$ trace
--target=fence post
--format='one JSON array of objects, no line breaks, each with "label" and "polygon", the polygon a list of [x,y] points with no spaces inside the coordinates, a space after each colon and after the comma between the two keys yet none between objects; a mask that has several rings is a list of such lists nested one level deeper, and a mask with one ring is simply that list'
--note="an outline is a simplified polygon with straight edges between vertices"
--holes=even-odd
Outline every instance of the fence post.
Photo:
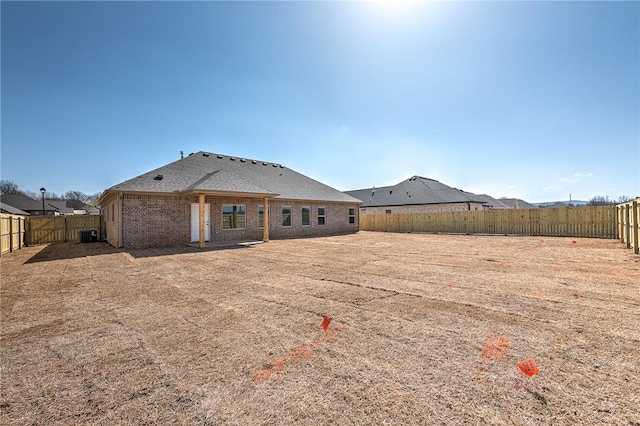
[{"label": "fence post", "polygon": [[631,232],[630,234],[631,228],[630,219],[629,204],[625,204],[624,208],[625,212],[625,222],[624,220],[625,226],[625,236],[626,248],[631,248],[631,240],[630,242]]},{"label": "fence post", "polygon": [[639,219],[638,203],[636,199],[630,204],[632,205],[633,229],[633,245],[635,254],[640,254],[639,233]]}]

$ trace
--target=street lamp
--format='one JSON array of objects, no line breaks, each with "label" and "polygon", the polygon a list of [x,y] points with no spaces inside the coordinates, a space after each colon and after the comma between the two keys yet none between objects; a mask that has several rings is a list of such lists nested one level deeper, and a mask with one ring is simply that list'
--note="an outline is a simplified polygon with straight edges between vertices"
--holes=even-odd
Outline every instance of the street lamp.
[{"label": "street lamp", "polygon": [[40,191],[42,195],[42,214],[44,217],[45,213],[45,203],[44,198],[46,190],[43,186],[42,188],[41,186]]}]

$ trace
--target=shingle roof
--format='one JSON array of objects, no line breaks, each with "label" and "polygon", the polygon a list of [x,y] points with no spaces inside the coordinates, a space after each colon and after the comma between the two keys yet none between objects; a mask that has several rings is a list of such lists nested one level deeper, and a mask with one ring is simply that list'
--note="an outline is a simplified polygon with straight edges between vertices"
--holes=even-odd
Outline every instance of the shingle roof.
[{"label": "shingle roof", "polygon": [[513,198],[502,198],[498,201],[500,201],[505,204],[511,208],[516,208],[515,205],[516,199],[517,201],[517,208],[520,209],[532,209],[539,208],[521,199]]},{"label": "shingle roof", "polygon": [[492,209],[506,209],[513,208],[506,204],[501,201],[490,196],[486,194],[478,194],[480,195],[476,195],[476,197],[481,199]]},{"label": "shingle roof", "polygon": [[279,164],[205,152],[198,152],[111,187],[106,191],[140,192],[173,194],[208,193],[221,194],[225,193],[248,196],[264,196],[283,199],[358,203],[359,200]]},{"label": "shingle roof", "polygon": [[[8,194],[2,194],[0,197],[1,202],[8,205],[21,210],[26,211],[42,210],[42,202],[33,199],[29,197],[22,193],[12,193]],[[49,207],[45,207],[45,210],[53,210]]]},{"label": "shingle roof", "polygon": [[473,194],[464,192],[460,190],[450,187],[435,180],[419,176],[414,176],[393,186],[346,191],[345,193],[350,195],[363,201],[362,207],[387,206],[429,204],[484,202]]},{"label": "shingle roof", "polygon": [[0,209],[3,213],[7,213],[17,215],[30,215],[30,213],[21,210],[17,208],[11,206],[4,203],[0,202]]}]

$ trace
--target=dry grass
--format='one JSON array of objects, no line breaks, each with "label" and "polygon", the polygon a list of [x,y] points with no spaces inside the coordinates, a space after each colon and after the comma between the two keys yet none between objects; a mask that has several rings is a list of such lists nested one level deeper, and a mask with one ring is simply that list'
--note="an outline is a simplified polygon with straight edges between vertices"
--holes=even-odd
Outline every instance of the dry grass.
[{"label": "dry grass", "polygon": [[[1,424],[463,424],[593,424],[640,425],[640,258],[614,240],[541,238],[362,233],[355,235],[301,240],[274,241],[250,248],[209,251],[185,249],[118,251],[102,244],[70,244],[28,248],[1,259]],[[517,362],[533,357],[541,372],[529,378],[520,372]],[[333,318],[327,336],[320,326],[326,313]]]}]

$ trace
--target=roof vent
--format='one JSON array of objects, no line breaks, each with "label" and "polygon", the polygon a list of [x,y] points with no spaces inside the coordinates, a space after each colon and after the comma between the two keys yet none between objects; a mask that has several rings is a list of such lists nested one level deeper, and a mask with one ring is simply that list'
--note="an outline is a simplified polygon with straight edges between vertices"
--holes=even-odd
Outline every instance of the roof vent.
[{"label": "roof vent", "polygon": [[280,168],[284,168],[284,166],[283,165],[279,165]]},{"label": "roof vent", "polygon": [[243,158],[241,158],[240,161],[244,163],[245,162],[247,161]]},{"label": "roof vent", "polygon": [[163,179],[163,175],[159,174],[155,176],[154,179],[154,180],[159,181]]},{"label": "roof vent", "polygon": [[272,164],[273,167],[277,167],[279,165],[275,164]]},{"label": "roof vent", "polygon": [[223,156],[221,155],[217,155],[218,160],[219,159],[223,159]]},{"label": "roof vent", "polygon": [[269,164],[266,162],[261,163],[265,166]]},{"label": "roof vent", "polygon": [[203,155],[202,153],[203,157],[208,157],[211,155],[208,153],[203,153]]},{"label": "roof vent", "polygon": [[257,164],[257,161],[253,160],[250,162],[253,164]]},{"label": "roof vent", "polygon": [[228,158],[232,161],[233,161],[237,160],[233,157]]}]

